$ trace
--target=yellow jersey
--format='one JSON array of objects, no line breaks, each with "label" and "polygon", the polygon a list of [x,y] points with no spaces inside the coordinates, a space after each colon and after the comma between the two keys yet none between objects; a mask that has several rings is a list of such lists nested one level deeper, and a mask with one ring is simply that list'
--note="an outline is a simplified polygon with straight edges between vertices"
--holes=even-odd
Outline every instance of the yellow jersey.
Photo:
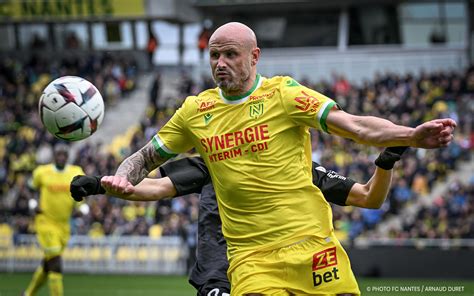
[{"label": "yellow jersey", "polygon": [[40,192],[39,207],[41,213],[51,221],[69,226],[69,221],[75,202],[72,198],[70,192],[70,183],[75,175],[85,175],[81,167],[74,165],[66,165],[63,170],[58,170],[54,164],[39,165],[33,172],[32,186]]},{"label": "yellow jersey", "polygon": [[171,157],[195,147],[205,161],[209,169],[217,196],[219,211],[221,216],[223,233],[227,241],[229,259],[243,252],[275,248],[291,244],[309,236],[328,237],[332,229],[332,213],[320,190],[312,184],[311,163],[311,147],[309,129],[311,127],[327,132],[325,120],[330,110],[337,104],[323,95],[299,84],[293,78],[279,76],[268,79],[257,75],[256,82],[249,92],[239,97],[225,97],[219,88],[207,90],[195,96],[188,97],[182,106],[152,140],[156,150],[164,157]]}]

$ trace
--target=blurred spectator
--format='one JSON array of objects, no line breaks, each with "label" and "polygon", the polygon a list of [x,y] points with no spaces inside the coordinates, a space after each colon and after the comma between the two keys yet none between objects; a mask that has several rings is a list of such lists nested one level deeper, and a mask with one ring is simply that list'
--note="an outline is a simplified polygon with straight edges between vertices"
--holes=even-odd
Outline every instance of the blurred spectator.
[{"label": "blurred spectator", "polygon": [[148,56],[150,68],[151,69],[153,68],[154,62],[153,60],[154,54],[157,49],[159,45],[159,41],[158,37],[153,31],[152,25],[150,21],[148,24],[148,40],[146,50]]},{"label": "blurred spectator", "polygon": [[158,105],[161,94],[161,74],[157,72],[152,82],[152,84],[149,95],[149,100],[150,104],[155,110],[159,109]]},{"label": "blurred spectator", "polygon": [[199,33],[197,45],[199,52],[200,59],[203,60],[205,51],[208,46],[208,44],[211,34],[210,25],[206,23],[203,27],[200,33]]},{"label": "blurred spectator", "polygon": [[75,32],[68,32],[65,39],[64,44],[65,44],[65,48],[70,49],[76,49],[80,48],[80,41]]}]

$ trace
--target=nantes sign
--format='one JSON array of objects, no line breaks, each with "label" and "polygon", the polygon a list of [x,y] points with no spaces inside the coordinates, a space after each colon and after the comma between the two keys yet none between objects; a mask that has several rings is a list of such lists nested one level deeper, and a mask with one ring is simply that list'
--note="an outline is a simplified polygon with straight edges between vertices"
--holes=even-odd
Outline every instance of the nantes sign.
[{"label": "nantes sign", "polygon": [[14,20],[18,21],[39,20],[61,20],[82,19],[101,17],[123,18],[124,17],[139,17],[144,16],[144,0],[0,0],[0,21]]}]

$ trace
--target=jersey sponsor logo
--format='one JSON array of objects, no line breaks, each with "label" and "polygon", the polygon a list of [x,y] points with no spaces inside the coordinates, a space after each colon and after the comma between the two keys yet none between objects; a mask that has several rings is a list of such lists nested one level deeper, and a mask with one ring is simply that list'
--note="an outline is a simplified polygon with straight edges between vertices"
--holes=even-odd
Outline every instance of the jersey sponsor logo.
[{"label": "jersey sponsor logo", "polygon": [[69,184],[50,184],[45,186],[49,192],[69,192]]},{"label": "jersey sponsor logo", "polygon": [[314,169],[322,172],[325,173],[328,171],[323,167],[323,166],[319,166]]},{"label": "jersey sponsor logo", "polygon": [[208,113],[207,112],[204,116],[204,119],[205,125],[208,125],[213,116],[212,114]]},{"label": "jersey sponsor logo", "polygon": [[334,267],[331,271],[327,271],[323,273],[319,273],[313,272],[313,285],[316,287],[322,284],[322,283],[326,283],[330,282],[334,280],[339,280],[340,278],[338,274],[339,271],[337,267]]},{"label": "jersey sponsor logo", "polygon": [[200,141],[202,147],[205,153],[207,153],[211,162],[220,161],[245,155],[251,153],[257,153],[268,149],[268,143],[266,140],[270,139],[268,124],[263,124],[252,127],[245,128],[245,129],[206,138],[201,138]]},{"label": "jersey sponsor logo", "polygon": [[249,102],[256,102],[261,101],[267,98],[269,98],[273,96],[275,92],[275,89],[271,91],[272,92],[261,94],[263,95],[254,96],[256,95],[251,95],[249,98]]},{"label": "jersey sponsor logo", "polygon": [[346,180],[346,177],[339,175],[338,173],[331,170],[327,174],[328,177],[334,179]]},{"label": "jersey sponsor logo", "polygon": [[249,115],[250,117],[255,119],[262,115],[264,110],[264,106],[263,102],[260,102],[256,104],[251,104],[249,107]]},{"label": "jersey sponsor logo", "polygon": [[213,289],[206,294],[208,296],[230,296],[230,294],[223,291],[219,291],[221,290],[219,288],[215,288]]},{"label": "jersey sponsor logo", "polygon": [[313,262],[312,269],[313,271],[337,265],[337,260],[336,247],[331,247],[333,248],[330,248],[314,254],[313,257]]},{"label": "jersey sponsor logo", "polygon": [[[332,247],[324,250],[313,255],[312,271],[313,279],[313,284],[315,287],[320,285],[323,283],[327,283],[336,280],[340,279],[338,273],[339,271],[337,267],[338,262],[337,257],[336,247]],[[333,266],[332,270],[326,271],[323,273],[318,270],[327,268]]]},{"label": "jersey sponsor logo", "polygon": [[296,108],[305,112],[309,111],[310,112],[317,112],[318,109],[321,104],[319,100],[313,96],[309,95],[305,91],[301,91],[301,92],[303,96],[299,96],[294,98],[294,99],[297,103],[297,105],[295,105]]},{"label": "jersey sponsor logo", "polygon": [[196,104],[197,102],[198,106],[197,112],[206,112],[211,110],[215,108],[215,104],[218,102],[216,100],[204,101],[201,99],[196,99]]}]

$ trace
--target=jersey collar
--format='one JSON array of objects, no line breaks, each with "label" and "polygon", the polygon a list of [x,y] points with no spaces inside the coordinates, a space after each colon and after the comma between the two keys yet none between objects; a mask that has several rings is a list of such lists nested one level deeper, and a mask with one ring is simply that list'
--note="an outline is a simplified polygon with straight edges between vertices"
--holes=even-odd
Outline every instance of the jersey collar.
[{"label": "jersey collar", "polygon": [[256,77],[255,81],[251,89],[242,95],[238,96],[225,96],[221,89],[219,87],[219,94],[221,98],[225,103],[230,104],[237,104],[245,102],[254,91],[262,85],[263,79],[260,74],[257,74]]}]

